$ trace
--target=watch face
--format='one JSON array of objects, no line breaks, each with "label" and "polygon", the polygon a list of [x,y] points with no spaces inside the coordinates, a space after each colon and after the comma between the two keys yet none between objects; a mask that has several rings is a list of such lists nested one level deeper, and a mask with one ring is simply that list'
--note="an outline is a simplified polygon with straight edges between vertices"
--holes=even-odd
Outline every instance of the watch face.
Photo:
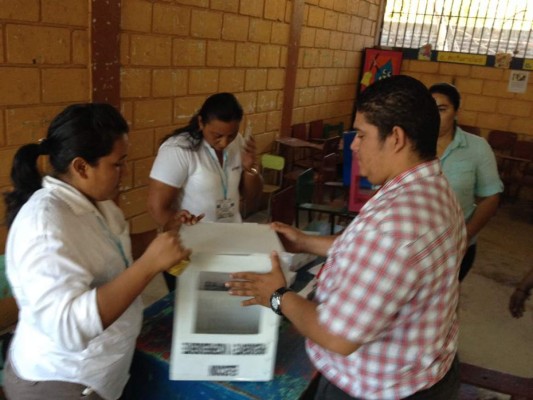
[{"label": "watch face", "polygon": [[280,298],[278,294],[276,293],[272,296],[271,301],[271,306],[274,310],[278,310],[280,305]]},{"label": "watch face", "polygon": [[280,307],[281,303],[281,295],[280,297],[279,293],[275,292],[271,297],[270,304],[271,302],[271,308],[276,314],[281,315]]}]

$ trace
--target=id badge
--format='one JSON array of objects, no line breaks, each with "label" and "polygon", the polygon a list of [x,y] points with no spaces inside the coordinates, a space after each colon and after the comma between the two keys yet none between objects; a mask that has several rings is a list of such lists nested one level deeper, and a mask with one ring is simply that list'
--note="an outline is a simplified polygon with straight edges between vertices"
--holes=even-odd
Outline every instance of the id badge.
[{"label": "id badge", "polygon": [[235,208],[237,203],[232,199],[221,199],[217,201],[216,208],[216,217],[218,222],[222,222],[226,220],[229,221],[233,220],[236,212]]}]

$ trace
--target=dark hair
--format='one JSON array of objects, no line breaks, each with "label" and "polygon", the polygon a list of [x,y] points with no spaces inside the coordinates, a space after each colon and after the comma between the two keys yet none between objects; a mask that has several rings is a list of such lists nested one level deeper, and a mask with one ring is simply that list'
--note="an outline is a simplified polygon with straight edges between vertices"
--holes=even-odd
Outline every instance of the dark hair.
[{"label": "dark hair", "polygon": [[414,78],[404,75],[398,75],[380,80],[367,87],[357,98],[356,111],[363,114],[368,122],[378,128],[381,141],[390,135],[394,126],[398,126],[402,128],[412,143],[414,149],[424,161],[432,159],[436,156],[436,147],[440,123],[439,111],[434,100],[423,83]]},{"label": "dark hair", "polygon": [[432,94],[436,93],[441,94],[445,96],[449,99],[453,106],[455,111],[456,111],[460,108],[461,97],[459,92],[455,86],[451,84],[442,82],[444,83],[438,83],[433,85],[429,88],[429,92]]},{"label": "dark hair", "polygon": [[203,125],[215,120],[219,120],[224,122],[241,121],[243,116],[243,111],[242,107],[234,95],[226,92],[223,92],[212,95],[205,100],[200,110],[193,115],[187,125],[181,128],[176,129],[173,133],[165,137],[162,142],[166,141],[168,138],[187,133],[189,136],[191,145],[190,148],[194,150],[198,149],[203,138],[203,134],[199,125],[198,118],[200,115]]},{"label": "dark hair", "polygon": [[6,224],[10,226],[19,210],[35,191],[41,188],[42,177],[37,165],[37,160],[40,155],[49,155],[49,161],[52,168],[53,175],[60,175],[66,173],[72,160],[78,157],[82,158],[91,165],[96,165],[101,157],[108,155],[112,152],[115,141],[129,130],[126,121],[118,111],[111,105],[102,103],[73,104],[66,108],[52,120],[47,132],[47,136],[38,144],[34,143],[22,146],[15,155],[11,171],[11,178],[14,187],[12,191],[4,194],[4,199],[7,207],[6,218]]}]

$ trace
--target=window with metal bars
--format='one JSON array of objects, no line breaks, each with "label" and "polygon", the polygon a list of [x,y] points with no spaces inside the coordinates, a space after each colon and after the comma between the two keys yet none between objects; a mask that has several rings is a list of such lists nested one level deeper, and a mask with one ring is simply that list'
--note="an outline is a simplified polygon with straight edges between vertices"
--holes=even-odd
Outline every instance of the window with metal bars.
[{"label": "window with metal bars", "polygon": [[433,50],[490,55],[501,53],[509,53],[518,58],[533,58],[533,0],[387,0],[380,41],[381,46],[408,48],[419,48],[429,43]]}]

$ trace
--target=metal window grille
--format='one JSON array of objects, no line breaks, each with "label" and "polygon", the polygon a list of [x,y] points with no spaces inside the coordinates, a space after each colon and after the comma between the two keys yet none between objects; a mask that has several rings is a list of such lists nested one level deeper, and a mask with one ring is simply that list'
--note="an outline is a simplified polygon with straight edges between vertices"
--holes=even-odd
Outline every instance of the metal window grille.
[{"label": "metal window grille", "polygon": [[533,58],[533,0],[387,0],[380,42],[382,46],[406,48],[420,48],[429,42],[434,50],[493,55],[500,53],[511,53],[514,57]]}]

